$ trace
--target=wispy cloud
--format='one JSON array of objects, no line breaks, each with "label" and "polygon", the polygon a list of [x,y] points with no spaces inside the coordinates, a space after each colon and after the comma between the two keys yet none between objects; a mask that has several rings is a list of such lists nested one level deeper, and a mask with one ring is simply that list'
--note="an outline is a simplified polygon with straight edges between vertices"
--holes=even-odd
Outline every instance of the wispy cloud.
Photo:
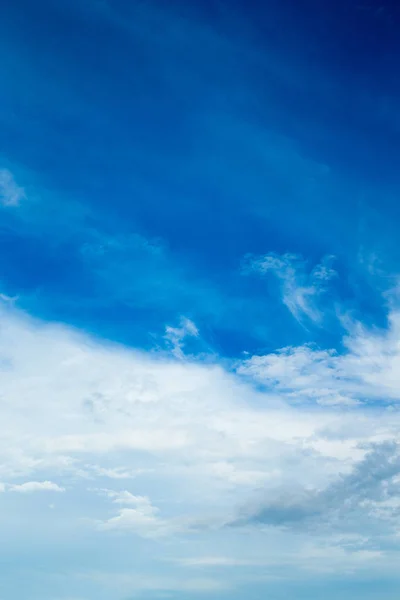
[{"label": "wispy cloud", "polygon": [[149,469],[127,469],[123,467],[118,466],[109,468],[96,465],[91,465],[90,464],[82,466],[82,471],[89,477],[102,477],[117,480],[122,480],[133,479],[144,474],[152,471]]},{"label": "wispy cloud", "polygon": [[25,198],[25,190],[17,184],[12,173],[8,169],[2,168],[0,171],[0,204],[6,207],[15,207],[19,205],[21,201]]},{"label": "wispy cloud", "polygon": [[294,402],[315,401],[320,404],[351,404],[370,401],[388,403],[400,401],[400,353],[398,342],[400,331],[400,313],[394,310],[389,316],[387,329],[367,328],[358,322],[348,319],[346,323],[347,333],[343,339],[344,351],[340,353],[333,349],[323,349],[308,345],[286,348],[270,354],[250,357],[238,366],[238,372],[279,390]]},{"label": "wispy cloud", "polygon": [[269,562],[258,559],[243,559],[226,556],[200,556],[196,557],[177,559],[178,564],[188,567],[242,567],[257,566],[264,567],[268,565]]},{"label": "wispy cloud", "polygon": [[385,560],[384,553],[379,550],[374,550],[363,547],[365,541],[362,537],[355,535],[340,536],[328,535],[323,543],[317,538],[301,547],[301,553],[297,548],[291,553],[287,553],[285,557],[271,553],[264,553],[264,557],[256,556],[250,552],[242,556],[223,555],[215,556],[199,556],[177,559],[178,564],[191,570],[198,570],[211,569],[212,571],[229,569],[229,577],[238,569],[245,571],[251,569],[253,579],[257,571],[283,581],[287,575],[287,570],[309,572],[315,575],[319,572],[334,573],[338,571],[351,573],[364,568],[369,570],[372,566],[380,568]]},{"label": "wispy cloud", "polygon": [[183,350],[186,338],[191,337],[197,338],[199,334],[197,327],[191,320],[183,316],[180,321],[180,325],[177,327],[167,326],[164,337],[172,352],[176,357],[181,359],[184,355]]},{"label": "wispy cloud", "polygon": [[118,573],[101,571],[102,572],[96,572],[77,574],[80,578],[94,581],[104,587],[113,589],[113,593],[117,590],[126,597],[136,597],[137,593],[156,592],[164,597],[169,597],[171,593],[185,593],[206,594],[227,591],[230,587],[229,583],[216,579],[204,577],[190,578],[184,578],[179,576],[146,574],[131,574],[122,572]]},{"label": "wispy cloud", "polygon": [[244,262],[243,269],[244,274],[274,275],[280,283],[283,302],[294,317],[299,321],[306,317],[315,322],[321,321],[322,316],[318,304],[318,300],[327,290],[328,283],[336,276],[336,271],[332,268],[333,256],[325,257],[323,261],[309,270],[306,261],[299,255],[289,253],[281,255],[273,252],[260,257],[247,256]]}]

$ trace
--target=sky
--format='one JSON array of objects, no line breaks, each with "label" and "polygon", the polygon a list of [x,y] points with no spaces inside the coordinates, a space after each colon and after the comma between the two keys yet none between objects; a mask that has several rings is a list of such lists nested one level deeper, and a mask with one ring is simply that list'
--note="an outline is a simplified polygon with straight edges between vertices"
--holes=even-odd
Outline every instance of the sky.
[{"label": "sky", "polygon": [[0,598],[7,600],[320,600],[396,600],[400,583],[400,250],[398,232],[400,217],[400,82],[398,77],[400,8],[394,1],[358,0],[192,0],[17,0],[1,3],[0,47]]}]

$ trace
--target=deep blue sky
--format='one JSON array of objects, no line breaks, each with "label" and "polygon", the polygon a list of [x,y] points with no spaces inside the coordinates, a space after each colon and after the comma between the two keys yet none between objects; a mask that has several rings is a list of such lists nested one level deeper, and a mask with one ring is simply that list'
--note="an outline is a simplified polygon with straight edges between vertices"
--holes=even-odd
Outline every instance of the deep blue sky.
[{"label": "deep blue sky", "polygon": [[[244,335],[253,350],[279,334],[261,319],[267,303],[265,287],[238,275],[241,258],[248,253],[295,252],[316,263],[324,254],[334,254],[344,275],[340,291],[346,300],[367,303],[365,275],[359,265],[359,250],[397,259],[396,227],[399,174],[397,166],[399,143],[397,100],[400,86],[397,76],[399,8],[387,5],[334,2],[201,3],[93,2],[52,2],[13,2],[3,6],[1,28],[2,61],[1,138],[3,159],[18,171],[19,181],[41,204],[41,214],[31,205],[26,210],[35,213],[36,222],[16,223],[13,216],[3,218],[1,240],[1,278],[7,293],[24,295],[23,306],[42,316],[86,326],[96,333],[137,345],[147,345],[149,328],[156,333],[165,321],[182,313],[207,322],[213,338],[227,355],[243,349],[239,338]],[[97,260],[82,253],[82,246],[117,236],[124,247],[133,233],[162,244],[164,257],[153,259],[136,247],[124,248],[123,258],[115,248],[106,255],[99,277]],[[281,331],[279,345],[289,343]],[[238,314],[244,329],[238,332]],[[126,320],[134,323],[127,331]]]}]

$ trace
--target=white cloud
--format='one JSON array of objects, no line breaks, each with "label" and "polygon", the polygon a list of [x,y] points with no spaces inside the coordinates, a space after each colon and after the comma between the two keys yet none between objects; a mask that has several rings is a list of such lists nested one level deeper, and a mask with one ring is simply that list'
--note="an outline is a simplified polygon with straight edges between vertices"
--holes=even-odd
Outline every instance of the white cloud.
[{"label": "white cloud", "polygon": [[319,322],[322,316],[317,301],[326,290],[328,282],[337,275],[331,265],[334,257],[326,256],[323,261],[312,269],[308,271],[306,262],[299,255],[270,253],[260,257],[248,257],[244,266],[244,274],[257,273],[262,275],[273,274],[277,277],[280,283],[283,302],[291,313],[300,322],[304,316],[315,322]]},{"label": "white cloud", "polygon": [[198,337],[199,333],[197,328],[195,324],[189,319],[182,317],[180,323],[179,327],[166,326],[166,331],[164,337],[171,349],[173,354],[178,358],[184,358],[183,349],[186,337]]},{"label": "white cloud", "polygon": [[107,489],[98,491],[106,495],[113,503],[124,506],[118,510],[118,515],[104,521],[96,523],[100,530],[115,530],[134,533],[143,537],[162,537],[173,534],[179,533],[183,533],[195,530],[199,525],[198,521],[181,517],[165,519],[160,516],[158,508],[152,505],[150,499],[146,496],[137,496],[125,490],[119,492]]},{"label": "white cloud", "polygon": [[22,484],[10,485],[8,489],[12,492],[25,493],[41,492],[43,491],[64,492],[65,490],[64,488],[50,481],[45,481],[41,482],[37,481],[30,481]]},{"label": "white cloud", "polygon": [[[138,504],[137,508],[124,508],[119,511],[118,515],[98,524],[99,529],[106,530],[121,530],[128,532],[135,533],[144,537],[150,537],[156,535],[163,535],[164,523],[158,520],[156,514],[157,510],[152,507]],[[165,533],[169,532],[166,528]]]},{"label": "white cloud", "polygon": [[[294,543],[288,532],[301,529],[298,552],[326,536],[357,534],[362,530],[369,542],[360,547],[348,549],[344,542],[337,542],[337,555],[354,554],[354,568],[361,568],[376,549],[377,529],[393,540],[380,548],[385,556],[397,555],[398,530],[394,497],[396,470],[396,451],[378,454],[382,469],[392,466],[394,472],[373,486],[366,486],[362,468],[376,472],[377,466],[367,458],[372,445],[398,441],[400,415],[396,409],[377,406],[379,400],[400,398],[399,318],[393,313],[388,331],[368,330],[354,323],[349,329],[344,355],[305,346],[245,360],[239,367],[240,374],[227,372],[221,365],[165,358],[165,353],[145,353],[102,343],[66,327],[34,321],[6,302],[0,305],[0,352],[5,366],[0,370],[2,427],[0,439],[0,475],[6,485],[33,491],[46,483],[68,489],[70,528],[78,527],[80,517],[102,537],[118,532],[137,535],[137,543],[171,543],[184,535],[205,541],[203,556],[228,556],[225,548],[215,546],[216,536],[233,536],[248,520],[238,518],[264,512],[264,519],[253,519],[248,537],[263,553],[265,549],[257,534],[267,527],[272,558],[282,565],[295,560],[288,550]],[[286,500],[285,527],[272,525],[273,501],[283,493]],[[354,401],[373,400],[367,411],[362,403],[342,409],[325,402],[335,396]],[[316,512],[311,530],[300,525],[307,521],[288,519],[290,513]],[[317,543],[319,555],[312,563],[323,571],[332,559]],[[104,489],[104,478],[125,480],[123,491]],[[353,519],[335,519],[346,502],[352,502]],[[337,501],[326,519],[328,497]],[[231,560],[246,561],[256,557],[237,555]],[[253,388],[252,381],[264,383],[264,390]],[[86,491],[89,480],[97,491]],[[354,492],[364,481],[362,494]],[[237,537],[232,547],[241,547]],[[51,514],[61,515],[61,507]]]},{"label": "white cloud", "polygon": [[133,505],[137,507],[141,507],[144,509],[151,506],[150,500],[146,497],[142,496],[135,496],[130,492],[126,490],[121,491],[117,491],[106,489],[101,489],[97,491],[111,499],[115,504]]},{"label": "white cloud", "polygon": [[0,204],[6,207],[14,207],[19,205],[21,201],[25,198],[25,193],[24,189],[17,184],[12,173],[8,169],[2,168],[0,171]]},{"label": "white cloud", "polygon": [[392,312],[389,316],[389,328],[384,330],[368,329],[357,323],[349,321],[347,325],[348,331],[343,340],[344,352],[340,354],[333,350],[321,350],[312,346],[288,347],[271,354],[251,357],[238,366],[238,372],[254,379],[278,390],[293,402],[316,402],[323,405],[345,404],[349,405],[367,401],[396,402],[400,400],[400,349],[398,341],[400,337],[400,312]]},{"label": "white cloud", "polygon": [[89,477],[94,477],[98,476],[118,480],[133,479],[147,473],[151,473],[151,469],[127,469],[119,466],[111,468],[103,467],[96,465],[85,465],[82,470]]},{"label": "white cloud", "polygon": [[120,492],[105,491],[107,495],[112,498],[114,503],[131,506],[131,508],[124,508],[120,509],[118,515],[98,524],[100,529],[119,529],[131,531],[143,535],[150,535],[159,531],[163,527],[164,523],[158,517],[158,509],[151,504],[149,498],[142,496],[135,496],[126,491]]}]

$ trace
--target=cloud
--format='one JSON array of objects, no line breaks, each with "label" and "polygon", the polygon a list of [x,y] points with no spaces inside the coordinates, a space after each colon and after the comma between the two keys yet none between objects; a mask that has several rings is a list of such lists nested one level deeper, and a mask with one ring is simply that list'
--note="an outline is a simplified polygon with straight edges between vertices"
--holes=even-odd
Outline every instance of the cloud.
[{"label": "cloud", "polygon": [[180,327],[175,327],[167,326],[166,331],[164,337],[171,349],[173,355],[174,355],[178,358],[183,358],[183,349],[185,338],[190,337],[198,337],[199,333],[197,328],[195,324],[189,319],[182,317],[180,321]]},{"label": "cloud", "polygon": [[346,376],[341,367],[344,360],[335,350],[322,350],[310,345],[284,348],[276,352],[265,355],[253,356],[238,365],[238,372],[266,385],[278,390],[294,402],[315,402],[321,405],[354,405],[358,403],[356,396],[356,386],[352,385],[350,373]]},{"label": "cloud", "polygon": [[103,489],[98,492],[105,495],[112,500],[115,504],[133,505],[137,507],[141,507],[146,513],[146,506],[149,510],[151,506],[150,500],[146,497],[142,496],[135,496],[130,492],[126,490],[120,491],[116,491],[107,489]]},{"label": "cloud", "polygon": [[103,467],[96,465],[85,465],[83,469],[85,473],[88,477],[94,477],[98,476],[116,480],[133,479],[144,474],[152,471],[149,469],[134,469],[128,470],[123,467],[118,467],[111,468]]},{"label": "cloud", "polygon": [[[20,303],[51,319],[72,319],[100,334],[97,339],[66,326],[31,319],[17,310],[0,308],[0,479],[11,484],[55,481],[69,492],[54,512],[30,498],[9,494],[1,494],[2,563],[12,584],[2,589],[5,597],[126,599],[136,596],[195,596],[200,590],[215,596],[231,585],[240,597],[321,597],[314,574],[327,571],[332,575],[327,596],[378,595],[371,585],[360,591],[338,581],[349,569],[391,570],[390,586],[394,589],[400,552],[396,514],[397,440],[399,428],[396,335],[391,328],[380,332],[354,327],[338,350],[313,346],[277,349],[263,297],[249,299],[239,282],[225,271],[248,248],[259,248],[267,229],[300,238],[308,231],[307,246],[321,242],[344,251],[357,243],[360,211],[353,199],[383,193],[351,177],[371,159],[380,182],[392,163],[362,147],[340,182],[335,176],[352,152],[347,134],[342,143],[337,129],[351,122],[337,106],[370,77],[349,77],[341,68],[341,91],[317,64],[306,74],[298,52],[290,66],[291,48],[311,54],[302,32],[266,36],[269,53],[258,42],[247,49],[239,36],[254,40],[252,24],[219,1],[206,11],[189,5],[174,18],[167,3],[160,13],[152,3],[103,2],[26,5],[26,13],[13,24],[15,9],[5,14],[6,40],[12,44],[3,105],[10,159],[31,165],[55,192],[44,209],[30,206],[3,251],[8,290],[29,294]],[[303,323],[321,323],[330,273],[329,263],[314,267],[291,255],[267,255],[257,275],[277,283],[289,315]],[[232,352],[255,334],[274,351],[245,361],[235,370],[229,360],[188,356],[187,350],[196,343],[197,331],[175,318],[187,314]],[[369,131],[365,118],[373,102],[365,88],[352,96],[358,142],[378,135],[390,154],[394,136],[374,125]],[[162,331],[167,323],[164,342],[172,352],[142,352],[105,342],[100,335],[139,345],[151,330]],[[250,569],[258,564],[254,556],[263,557],[262,575],[289,579],[288,588],[258,589]],[[136,222],[171,239],[172,252],[137,236],[116,233],[134,228]],[[214,578],[198,577],[161,561],[180,552],[187,560],[186,568],[220,569]],[[69,191],[83,201],[77,220],[59,199]],[[333,161],[331,173],[295,152],[297,147],[310,157],[323,152]],[[223,525],[251,502],[252,524]],[[220,31],[229,29],[227,41],[201,25],[211,14]],[[272,10],[263,17],[269,24],[297,22]],[[75,568],[93,576],[78,586],[69,572]],[[296,130],[297,142],[278,139],[282,122],[288,135]],[[13,116],[16,97],[22,97],[28,87],[29,98]],[[308,583],[295,586],[292,579],[312,571]],[[100,494],[95,489],[120,485],[124,489]],[[335,148],[348,146],[339,161]],[[215,289],[190,269],[215,282]],[[30,51],[30,41],[41,39],[37,49]],[[15,210],[2,211],[13,223]],[[260,89],[252,89],[252,80],[262,80]],[[222,566],[236,567],[221,577]],[[330,115],[328,129],[318,125]],[[57,591],[54,580],[65,576]]]},{"label": "cloud", "polygon": [[10,485],[8,489],[11,492],[26,493],[43,492],[41,491],[65,492],[65,488],[61,487],[58,485],[50,481],[45,481],[41,482],[35,481],[30,481],[22,484]]},{"label": "cloud", "polygon": [[[356,536],[339,539],[330,536],[324,544],[319,541],[308,544],[302,547],[301,553],[294,552],[284,558],[271,555],[262,557],[251,555],[247,558],[231,556],[201,556],[179,559],[175,562],[188,569],[230,569],[231,574],[237,567],[245,570],[250,568],[254,578],[254,570],[259,569],[266,573],[270,572],[274,577],[285,579],[284,570],[289,568],[295,571],[301,566],[302,571],[311,571],[314,575],[319,571],[336,573],[339,568],[342,572],[353,572],[361,567],[370,568],[379,564],[384,560],[384,553],[378,550],[364,549],[356,545],[363,542]],[[344,546],[338,546],[339,541]]]},{"label": "cloud", "polygon": [[106,493],[108,497],[112,498],[113,502],[117,504],[127,505],[131,508],[120,508],[118,515],[98,524],[99,529],[108,530],[115,529],[129,531],[145,536],[153,535],[161,532],[165,524],[158,516],[158,509],[152,505],[148,497],[140,496],[133,496],[129,491],[117,492],[107,490]]},{"label": "cloud", "polygon": [[15,207],[19,205],[21,201],[25,198],[25,193],[24,189],[17,184],[12,173],[8,169],[2,168],[0,171],[0,204],[6,207]]},{"label": "cloud", "polygon": [[349,320],[345,323],[348,332],[343,339],[344,352],[340,353],[333,349],[323,349],[310,345],[285,348],[267,355],[253,356],[238,365],[238,372],[279,391],[293,402],[316,402],[321,405],[351,405],[369,402],[391,403],[400,401],[400,353],[398,342],[400,331],[400,313],[394,309],[388,316],[388,328],[380,330],[376,328],[368,329],[360,323]]},{"label": "cloud", "polygon": [[324,489],[303,488],[295,489],[288,487],[268,491],[266,499],[260,502],[259,506],[251,508],[233,524],[265,524],[277,526],[304,526],[325,532],[327,528],[337,528],[342,531],[350,531],[355,528],[356,532],[363,528],[367,532],[374,518],[378,521],[383,532],[382,521],[387,521],[394,530],[400,525],[399,516],[400,474],[400,449],[397,443],[385,443],[374,446],[360,462],[356,464],[350,473],[340,476]]},{"label": "cloud", "polygon": [[114,530],[123,531],[127,533],[134,533],[143,537],[157,538],[180,533],[178,534],[193,532],[205,527],[207,523],[202,523],[198,520],[182,517],[162,518],[159,514],[159,509],[153,505],[147,496],[136,496],[126,490],[118,492],[106,489],[99,492],[105,494],[114,503],[123,506],[115,517],[97,523],[98,530]]},{"label": "cloud", "polygon": [[322,317],[321,313],[318,307],[318,300],[327,290],[327,285],[336,275],[336,271],[331,267],[333,256],[326,256],[321,263],[316,265],[311,271],[307,269],[307,262],[299,255],[286,253],[282,255],[275,253],[270,253],[260,257],[248,256],[245,260],[243,270],[245,274],[257,273],[264,276],[273,273],[280,283],[283,302],[294,317],[299,321],[305,317],[314,322],[320,322]]},{"label": "cloud", "polygon": [[[240,549],[242,527],[260,552],[266,552],[258,533],[268,527],[270,539],[268,561],[295,564],[292,552],[315,551],[314,568],[328,568],[330,559],[322,540],[331,536],[365,535],[367,542],[349,549],[344,541],[336,541],[337,564],[345,564],[347,554],[376,551],[376,543],[384,534],[388,540],[381,550],[391,557],[398,552],[396,510],[399,412],[382,399],[387,389],[393,399],[398,392],[396,371],[399,357],[396,313],[392,314],[388,330],[369,330],[355,323],[349,329],[343,354],[304,346],[242,361],[235,371],[217,362],[167,356],[164,351],[146,353],[103,342],[59,324],[45,323],[28,317],[13,304],[0,302],[0,329],[2,432],[0,439],[0,479],[25,492],[56,485],[68,490],[69,512],[63,516],[65,526],[77,532],[84,522],[102,540],[123,533],[122,540],[134,534],[138,544],[170,544],[175,556],[183,536],[192,553],[185,556],[230,556],[224,543]],[[345,407],[319,402],[318,389],[326,400],[327,392],[345,395],[360,402]],[[109,490],[103,478],[124,480],[123,490]],[[369,561],[369,553],[346,561],[357,568]],[[363,404],[367,390],[373,402],[367,411]],[[232,556],[237,561],[254,560],[254,556]],[[299,570],[310,568],[298,559]]]}]

